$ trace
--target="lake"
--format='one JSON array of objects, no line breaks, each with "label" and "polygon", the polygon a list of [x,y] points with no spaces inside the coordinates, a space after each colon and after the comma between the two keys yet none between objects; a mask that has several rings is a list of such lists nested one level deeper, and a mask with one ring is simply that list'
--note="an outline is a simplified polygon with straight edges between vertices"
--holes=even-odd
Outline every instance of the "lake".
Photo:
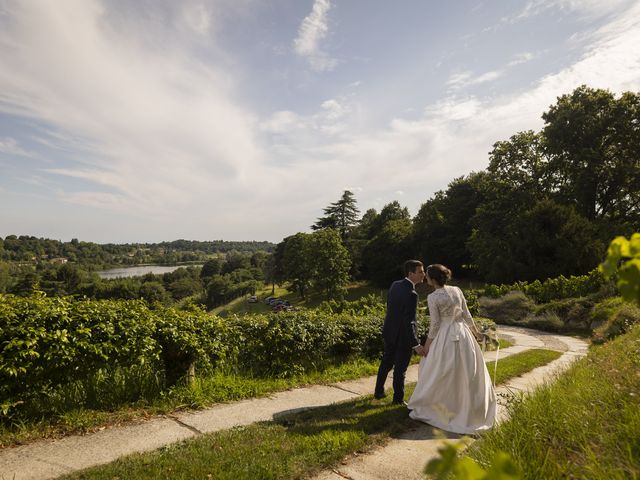
[{"label": "lake", "polygon": [[139,266],[118,268],[100,271],[96,271],[100,278],[105,279],[123,278],[130,277],[142,276],[148,273],[158,274],[162,274],[170,272],[182,267],[193,266],[201,267],[203,265],[185,265],[171,266],[149,265],[144,266]]}]

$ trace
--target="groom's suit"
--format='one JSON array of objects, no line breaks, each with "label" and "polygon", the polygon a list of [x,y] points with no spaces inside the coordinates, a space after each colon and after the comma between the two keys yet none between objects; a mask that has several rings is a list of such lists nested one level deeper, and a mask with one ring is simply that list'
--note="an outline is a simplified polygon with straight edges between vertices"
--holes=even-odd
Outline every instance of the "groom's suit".
[{"label": "groom's suit", "polygon": [[384,385],[389,372],[393,368],[394,372],[393,377],[394,403],[401,403],[404,398],[404,385],[406,371],[414,348],[420,345],[417,333],[416,315],[418,300],[418,296],[411,281],[405,277],[405,279],[393,282],[388,292],[386,317],[383,325],[384,352],[379,368],[374,395],[378,398],[384,397]]}]

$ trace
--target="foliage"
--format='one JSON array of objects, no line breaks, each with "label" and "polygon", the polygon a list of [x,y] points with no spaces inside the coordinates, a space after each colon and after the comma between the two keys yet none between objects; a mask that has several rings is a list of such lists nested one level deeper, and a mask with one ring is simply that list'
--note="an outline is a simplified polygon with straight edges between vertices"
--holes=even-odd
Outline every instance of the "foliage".
[{"label": "foliage", "polygon": [[336,230],[329,228],[311,233],[298,233],[284,239],[276,248],[276,263],[275,270],[281,279],[289,281],[292,287],[303,298],[305,298],[310,288],[323,293],[329,297],[338,297],[342,295],[349,278],[348,274],[351,264],[348,251],[344,246]]},{"label": "foliage", "polygon": [[579,213],[589,220],[605,219],[612,222],[629,222],[637,224],[640,217],[640,144],[640,94],[626,91],[618,99],[608,90],[589,88],[583,85],[569,94],[563,95],[542,115],[546,125],[543,130],[545,152],[549,157],[547,178],[552,191],[565,203],[575,203]]},{"label": "foliage", "polygon": [[411,223],[409,219],[390,220],[375,237],[371,239],[364,248],[363,256],[364,262],[363,269],[364,275],[379,287],[388,287],[392,281],[402,278],[404,274],[402,269],[405,261],[411,257]]},{"label": "foliage", "polygon": [[531,299],[521,291],[512,291],[498,298],[480,297],[479,302],[480,306],[479,311],[482,316],[486,316],[501,324],[516,324],[535,311],[535,306]]},{"label": "foliage", "polygon": [[1,242],[0,259],[17,262],[45,263],[57,258],[62,258],[88,269],[96,269],[109,266],[124,265],[135,265],[143,263],[166,264],[181,262],[206,261],[209,255],[229,252],[234,250],[253,253],[260,250],[268,252],[272,251],[274,244],[267,242],[232,242],[219,240],[203,242],[182,240],[152,244],[99,244],[73,239],[68,242],[23,235],[9,235]]},{"label": "foliage", "polygon": [[532,282],[521,281],[506,285],[487,285],[484,289],[483,295],[494,298],[516,290],[524,293],[538,303],[544,303],[559,299],[575,297],[580,297],[595,293],[606,287],[607,284],[602,274],[598,270],[593,270],[586,275],[566,277],[562,275],[542,281],[537,280]]},{"label": "foliage", "polygon": [[607,278],[611,278],[615,274],[617,274],[617,285],[623,298],[640,304],[640,233],[634,233],[629,240],[623,237],[616,237],[610,244],[607,251],[607,256],[604,262],[600,265],[599,269]]},{"label": "foliage", "polygon": [[635,324],[640,323],[640,308],[634,304],[630,303],[619,297],[615,297],[606,300],[596,305],[595,306],[589,317],[593,328],[593,341],[596,343],[602,343],[624,333],[628,332]]},{"label": "foliage", "polygon": [[323,209],[325,215],[318,219],[315,224],[310,227],[314,230],[319,230],[329,228],[337,230],[340,234],[343,241],[347,238],[351,230],[355,227],[358,222],[359,211],[357,205],[354,195],[351,191],[345,190],[340,200]]},{"label": "foliage", "polygon": [[446,442],[443,446],[438,449],[439,456],[428,463],[425,468],[424,473],[438,480],[519,480],[522,478],[521,473],[518,467],[513,461],[508,454],[502,451],[497,451],[492,459],[491,464],[488,470],[484,469],[474,460],[468,457],[461,457],[460,452],[470,444],[470,439],[457,442]]},{"label": "foliage", "polygon": [[[160,390],[179,381],[191,364],[195,364],[199,372],[210,372],[218,368],[278,377],[286,377],[325,367],[330,364],[350,358],[376,358],[382,351],[381,330],[384,313],[373,310],[364,315],[338,314],[307,310],[264,315],[233,316],[225,319],[208,314],[200,309],[179,310],[158,306],[152,310],[143,301],[116,301],[76,300],[66,297],[51,298],[39,293],[29,297],[0,295],[0,404],[14,406],[7,409],[21,414],[31,412],[39,400],[62,385],[87,385],[96,373],[145,366],[160,373]],[[424,336],[428,322],[420,321],[420,332]]]},{"label": "foliage", "polygon": [[413,243],[419,258],[436,260],[440,263],[447,265],[457,276],[471,270],[472,259],[466,243],[472,232],[471,215],[481,203],[483,199],[483,191],[482,186],[487,175],[485,171],[454,179],[448,186],[447,191],[437,191],[433,197],[423,204],[413,220]]}]

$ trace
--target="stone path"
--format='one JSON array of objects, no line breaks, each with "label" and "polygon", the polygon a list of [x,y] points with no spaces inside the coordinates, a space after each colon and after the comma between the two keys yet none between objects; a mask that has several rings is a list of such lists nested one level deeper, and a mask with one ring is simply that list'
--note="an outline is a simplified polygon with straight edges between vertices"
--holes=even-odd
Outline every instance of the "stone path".
[{"label": "stone path", "polygon": [[[446,441],[461,438],[460,435],[435,430],[428,425],[417,422],[415,428],[390,441],[385,445],[366,454],[352,457],[344,461],[338,468],[320,473],[312,480],[388,480],[395,479],[424,480],[423,470],[427,463],[438,456],[438,448]],[[535,369],[520,377],[514,378],[505,385],[497,387],[496,391],[498,398],[498,422],[506,420],[506,410],[503,405],[514,392],[524,392],[530,390],[564,369],[577,358],[587,354],[588,343],[571,337],[553,335],[521,328],[500,327],[499,331],[502,337],[510,337],[516,342],[516,346],[505,349],[511,354],[531,348],[546,348],[565,352],[560,358],[542,367]],[[489,352],[484,355],[487,360],[495,356],[494,352]]]},{"label": "stone path", "polygon": [[[44,480],[96,465],[107,463],[127,454],[153,450],[168,444],[202,434],[274,418],[301,409],[322,406],[371,394],[375,383],[375,376],[324,386],[319,385],[276,393],[267,398],[251,399],[217,406],[204,410],[157,418],[142,423],[110,428],[84,436],[76,435],[54,440],[45,440],[26,445],[0,450],[0,480]],[[436,453],[440,440],[435,440],[430,427],[420,425],[373,454],[355,457],[335,472],[324,472],[316,478],[329,479],[379,479],[419,478],[425,462]],[[586,342],[567,337],[541,335],[537,332],[501,327],[499,333],[514,340],[516,345],[500,351],[500,358],[532,348],[545,348],[557,349],[560,344],[566,345],[566,352],[561,358],[510,383],[508,388],[524,390],[546,378],[550,372],[586,353]],[[417,380],[417,365],[412,365],[407,372],[407,384]],[[494,352],[488,352],[484,358],[492,361],[495,357]],[[403,463],[402,471],[390,466]]]}]

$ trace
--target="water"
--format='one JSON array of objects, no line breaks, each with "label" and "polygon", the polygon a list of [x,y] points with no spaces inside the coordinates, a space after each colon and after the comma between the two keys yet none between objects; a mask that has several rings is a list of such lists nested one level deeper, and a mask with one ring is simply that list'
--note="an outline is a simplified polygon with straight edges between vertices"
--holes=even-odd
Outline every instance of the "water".
[{"label": "water", "polygon": [[[126,278],[131,277],[142,276],[148,273],[158,274],[162,274],[170,272],[182,267],[187,267],[187,265],[171,266],[148,265],[146,266],[141,266],[118,268],[95,272],[103,279]],[[191,265],[199,267],[203,265]]]}]

